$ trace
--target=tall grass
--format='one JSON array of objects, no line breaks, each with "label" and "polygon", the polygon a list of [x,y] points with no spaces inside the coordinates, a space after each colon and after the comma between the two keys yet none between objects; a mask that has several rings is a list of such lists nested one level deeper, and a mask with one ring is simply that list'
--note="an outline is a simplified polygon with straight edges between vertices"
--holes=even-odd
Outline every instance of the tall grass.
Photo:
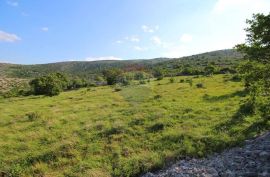
[{"label": "tall grass", "polygon": [[[237,94],[244,90],[240,82],[224,81],[222,74],[211,77],[201,77],[197,78],[185,77],[177,77],[173,79],[182,81],[186,80],[191,82],[170,82],[169,77],[159,81],[153,81],[140,85],[125,86],[116,91],[113,87],[105,86],[97,87],[92,90],[83,89],[62,93],[58,96],[54,97],[35,96],[0,99],[0,172],[7,175],[15,176],[134,176],[152,170],[163,167],[167,162],[187,156],[201,157],[212,152],[218,151],[241,142],[244,138],[258,133],[258,129],[252,129],[249,134],[243,134],[244,130],[255,124],[259,117],[249,116],[243,117],[244,122],[237,122],[229,126],[229,122],[233,120],[242,101],[246,99],[245,94]],[[196,88],[198,83],[206,85],[205,89]]]}]

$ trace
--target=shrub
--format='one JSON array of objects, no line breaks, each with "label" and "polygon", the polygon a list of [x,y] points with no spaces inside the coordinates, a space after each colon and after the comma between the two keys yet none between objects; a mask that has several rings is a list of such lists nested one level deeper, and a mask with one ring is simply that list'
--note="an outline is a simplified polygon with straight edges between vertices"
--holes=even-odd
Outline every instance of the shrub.
[{"label": "shrub", "polygon": [[189,113],[193,111],[193,109],[191,108],[187,108],[182,111],[185,113]]},{"label": "shrub", "polygon": [[164,128],[165,127],[163,123],[157,123],[155,124],[150,127],[149,126],[149,131],[152,132],[162,131]]},{"label": "shrub", "polygon": [[41,116],[41,114],[37,112],[30,112],[32,113],[27,113],[26,116],[29,121],[33,121],[39,119]]},{"label": "shrub", "polygon": [[182,79],[178,82],[183,83],[186,81],[183,79]]},{"label": "shrub", "polygon": [[207,66],[204,68],[204,74],[207,76],[213,75],[215,73],[216,69],[217,68],[213,65],[211,64]]},{"label": "shrub", "polygon": [[130,80],[127,76],[123,75],[121,76],[119,76],[117,80],[117,83],[119,83],[125,86],[130,85]]},{"label": "shrub", "polygon": [[204,87],[203,83],[197,83],[196,86],[198,88],[204,88]]},{"label": "shrub", "polygon": [[108,85],[112,85],[116,84],[119,80],[120,76],[121,77],[123,73],[120,69],[109,69],[111,70],[107,70],[103,71],[103,74],[105,77]]},{"label": "shrub", "polygon": [[154,99],[159,99],[163,96],[159,95],[156,95],[155,94]]},{"label": "shrub", "polygon": [[232,76],[231,81],[238,82],[242,81],[241,80],[241,77],[237,74],[236,74]]},{"label": "shrub", "polygon": [[141,80],[140,79],[139,84],[145,84],[147,83],[143,80]]},{"label": "shrub", "polygon": [[114,92],[118,92],[122,90],[122,88],[116,87],[114,90],[116,91]]},{"label": "shrub", "polygon": [[191,88],[193,85],[193,80],[191,79],[186,79],[186,81],[190,86]]},{"label": "shrub", "polygon": [[83,88],[81,87],[86,87],[87,85],[87,81],[86,83],[85,79],[83,79],[76,77],[78,78],[72,79],[69,83],[68,88],[69,90],[74,89]]},{"label": "shrub", "polygon": [[14,164],[9,168],[8,175],[6,176],[19,177],[22,173],[23,175],[24,170],[23,166],[22,168],[20,164]]},{"label": "shrub", "polygon": [[153,74],[154,77],[158,80],[162,80],[164,77],[163,71],[160,69],[156,69]]},{"label": "shrub", "polygon": [[143,80],[147,78],[147,76],[148,78],[147,73],[139,71],[134,74],[134,79],[137,80]]},{"label": "shrub", "polygon": [[68,81],[64,74],[58,73],[53,73],[46,76],[43,76],[35,79],[30,82],[30,87],[31,85],[34,94],[37,95],[41,95],[54,96],[59,94],[62,90],[66,89],[68,85]]},{"label": "shrub", "polygon": [[176,80],[172,77],[171,79],[170,77],[170,83],[174,83],[175,81]]},{"label": "shrub", "polygon": [[124,133],[126,129],[125,128],[123,124],[119,122],[115,122],[112,126],[112,127],[105,130],[104,133],[105,136],[108,137],[112,135]]}]

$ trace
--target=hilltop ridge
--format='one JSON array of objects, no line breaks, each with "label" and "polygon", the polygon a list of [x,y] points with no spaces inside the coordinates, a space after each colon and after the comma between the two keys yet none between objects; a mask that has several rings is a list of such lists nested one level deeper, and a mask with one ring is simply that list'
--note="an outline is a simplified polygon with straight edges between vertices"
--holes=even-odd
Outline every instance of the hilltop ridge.
[{"label": "hilltop ridge", "polygon": [[92,61],[72,61],[62,62],[43,64],[25,65],[19,64],[14,64],[0,63],[0,75],[4,75],[8,77],[30,78],[43,75],[54,72],[61,72],[72,75],[84,76],[87,75],[100,74],[104,69],[113,68],[118,68],[123,70],[132,71],[141,70],[150,71],[155,68],[159,67],[165,70],[170,69],[170,72],[176,69],[182,68],[188,65],[189,66],[191,65],[199,68],[211,62],[222,67],[232,66],[239,61],[238,60],[242,58],[242,55],[238,52],[232,49],[225,50],[221,50],[203,53],[201,54],[178,58],[164,58],[146,59],[124,60],[114,60]]}]

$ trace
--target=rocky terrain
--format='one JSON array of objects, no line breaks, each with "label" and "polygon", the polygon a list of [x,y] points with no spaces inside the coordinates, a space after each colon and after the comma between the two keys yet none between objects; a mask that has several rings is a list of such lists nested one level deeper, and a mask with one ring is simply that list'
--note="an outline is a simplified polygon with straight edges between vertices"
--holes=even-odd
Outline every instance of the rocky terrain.
[{"label": "rocky terrain", "polygon": [[21,87],[29,81],[27,79],[11,78],[7,78],[0,75],[0,92],[5,92],[11,89],[12,88]]},{"label": "rocky terrain", "polygon": [[243,147],[234,148],[226,151],[220,154],[215,154],[204,159],[200,159],[182,160],[167,169],[161,171],[155,174],[149,173],[146,174],[142,177],[242,177],[270,177],[270,132],[256,138],[252,140],[247,140]]}]

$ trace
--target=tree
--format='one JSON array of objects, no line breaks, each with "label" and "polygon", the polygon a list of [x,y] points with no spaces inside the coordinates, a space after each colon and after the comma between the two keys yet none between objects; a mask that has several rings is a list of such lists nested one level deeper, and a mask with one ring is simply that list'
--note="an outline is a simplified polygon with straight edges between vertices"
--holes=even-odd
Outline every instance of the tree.
[{"label": "tree", "polygon": [[204,68],[204,71],[205,75],[209,76],[214,74],[216,70],[215,66],[211,64],[207,66]]},{"label": "tree", "polygon": [[246,43],[242,44],[236,45],[236,49],[244,54],[244,56],[247,61],[239,67],[239,72],[243,79],[245,83],[245,87],[249,92],[250,97],[249,101],[263,117],[269,117],[270,113],[270,51],[270,12],[268,15],[260,14],[254,14],[252,19],[247,21],[248,27],[245,29],[247,33],[246,38],[247,36]]},{"label": "tree", "polygon": [[162,80],[164,77],[163,71],[160,69],[155,69],[153,75],[156,79],[157,77],[157,80]]},{"label": "tree", "polygon": [[145,73],[143,72],[138,71],[138,73],[137,71],[134,75],[134,79],[137,80],[143,80],[147,77],[145,77]]},{"label": "tree", "polygon": [[87,83],[85,79],[82,79],[78,77],[75,78],[70,80],[68,87],[68,89],[76,89],[80,88],[88,86],[87,85]]},{"label": "tree", "polygon": [[245,30],[247,33],[246,38],[247,36],[246,43],[236,45],[236,49],[241,52],[245,54],[245,58],[250,60],[254,60],[259,62],[262,63],[269,63],[270,61],[270,12],[268,15],[260,14],[254,14],[252,19],[250,21],[249,19],[245,22],[249,25]]},{"label": "tree", "polygon": [[113,85],[117,83],[121,77],[123,73],[122,70],[118,69],[111,69],[103,71],[103,74],[106,79],[108,85]]},{"label": "tree", "polygon": [[29,83],[32,88],[34,94],[37,95],[44,95],[51,96],[58,95],[62,90],[66,89],[68,85],[68,81],[65,75],[64,75],[60,73],[53,73],[46,76],[39,77],[35,79],[34,79]]}]

